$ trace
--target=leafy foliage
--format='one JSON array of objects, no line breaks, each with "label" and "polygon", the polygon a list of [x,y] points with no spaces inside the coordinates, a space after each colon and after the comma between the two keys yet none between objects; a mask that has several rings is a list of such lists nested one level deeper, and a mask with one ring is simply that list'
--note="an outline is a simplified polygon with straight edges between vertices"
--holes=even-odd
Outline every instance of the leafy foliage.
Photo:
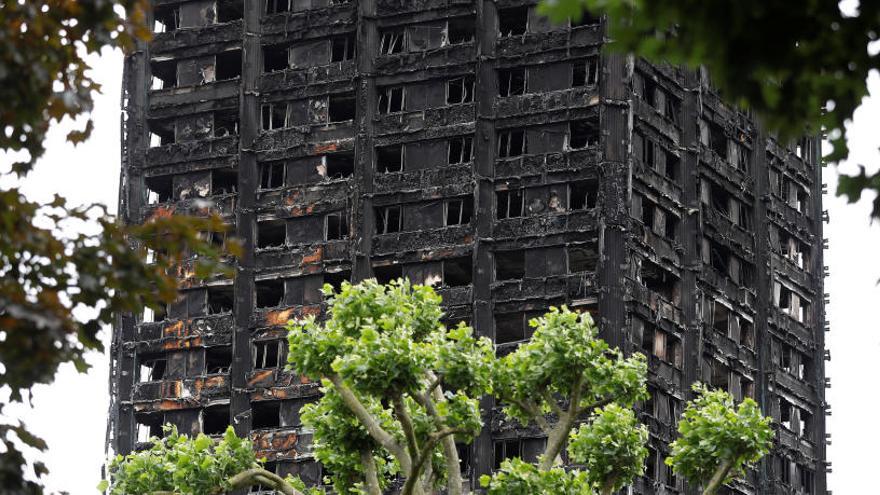
[{"label": "leafy foliage", "polygon": [[125,456],[117,456],[109,466],[110,481],[104,481],[99,487],[102,491],[110,488],[109,495],[134,495],[158,492],[170,492],[182,495],[209,495],[232,489],[229,480],[237,474],[247,470],[260,467],[248,440],[238,438],[230,426],[218,443],[202,433],[194,438],[179,434],[175,428],[167,426],[165,439],[154,438],[150,449]]},{"label": "leafy foliage", "polygon": [[771,418],[763,416],[756,402],[748,397],[736,407],[731,395],[721,390],[711,390],[701,385],[695,385],[693,390],[700,395],[687,405],[678,426],[679,438],[671,444],[671,455],[665,462],[674,468],[675,473],[701,484],[711,483],[717,477],[717,482],[714,488],[740,474],[744,468],[760,459],[771,449],[774,435],[771,425]]},{"label": "leafy foliage", "polygon": [[[646,57],[656,62],[684,63],[694,67],[702,65],[708,68],[713,83],[729,101],[737,102],[757,112],[765,125],[785,138],[827,132],[832,148],[826,159],[832,163],[845,159],[848,153],[844,126],[868,92],[867,77],[870,70],[880,67],[879,59],[869,45],[879,38],[880,3],[859,1],[856,15],[843,14],[838,2],[815,0],[798,3],[796,9],[787,1],[712,2],[688,0],[542,0],[541,12],[560,22],[570,17],[578,19],[587,11],[595,15],[608,14],[612,48]],[[838,193],[856,201],[863,190],[880,191],[879,174],[840,180]],[[880,219],[880,199],[874,202],[873,216]]]},{"label": "leafy foliage", "polygon": [[[5,371],[0,376],[0,387],[8,387],[12,401],[22,401],[32,385],[52,382],[60,364],[71,361],[80,372],[87,368],[83,355],[88,349],[102,350],[97,331],[121,312],[139,313],[146,307],[156,309],[176,299],[177,277],[203,278],[212,273],[229,273],[221,257],[240,252],[234,241],[219,249],[205,239],[203,233],[226,230],[219,217],[208,212],[198,217],[160,215],[141,226],[123,226],[101,205],[71,206],[60,196],[45,204],[29,201],[16,186],[0,190],[0,361]],[[145,14],[150,2],[143,0],[30,0],[0,2],[0,130],[0,151],[22,152],[27,157],[12,165],[11,173],[24,178],[44,152],[43,142],[50,124],[65,117],[76,118],[92,110],[92,94],[101,87],[88,76],[87,55],[96,53],[105,47],[130,48],[135,39],[149,37]],[[7,447],[0,456],[4,488],[17,492],[40,493],[39,484],[24,480],[24,460],[14,445],[12,437],[41,451],[46,444],[34,440],[23,426],[12,426],[13,420],[3,417],[0,423]],[[74,144],[89,138],[93,123],[88,118],[83,129],[70,132],[66,138]],[[81,314],[94,314],[83,321],[73,314],[86,309]],[[45,473],[45,467],[38,463],[36,477]],[[152,263],[147,262],[147,250],[156,254]],[[0,173],[1,178],[13,183],[13,178]]]},{"label": "leafy foliage", "polygon": [[518,458],[503,461],[498,473],[493,476],[483,475],[480,479],[480,483],[486,490],[487,495],[591,495],[595,493],[586,473],[578,471],[570,472],[558,467],[547,470],[541,470],[536,465],[527,463]]}]

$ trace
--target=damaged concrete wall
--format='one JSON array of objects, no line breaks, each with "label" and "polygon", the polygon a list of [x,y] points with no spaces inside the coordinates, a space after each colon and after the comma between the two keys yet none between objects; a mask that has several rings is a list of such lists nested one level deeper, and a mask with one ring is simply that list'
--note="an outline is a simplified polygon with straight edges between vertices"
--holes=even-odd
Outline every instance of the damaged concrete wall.
[{"label": "damaged concrete wall", "polygon": [[[247,1],[156,0],[157,36],[126,58],[121,212],[128,223],[172,212],[205,213],[199,198],[210,198],[247,247],[233,280],[186,281],[180,299],[160,315],[120,315],[113,336],[111,443],[120,452],[129,452],[165,421],[186,431],[215,433],[229,424],[250,437],[275,470],[319,483],[322,469],[309,458],[309,435],[298,422],[299,406],[317,395],[317,385],[284,371],[284,323],[293,316],[322,313],[320,286],[375,277],[383,282],[400,276],[435,285],[443,297],[449,323],[467,321],[507,353],[531,334],[527,321],[553,305],[565,304],[593,314],[609,343],[649,356],[652,399],[639,407],[653,437],[646,475],[634,484],[635,493],[694,493],[662,464],[691,383],[700,380],[758,400],[780,423],[775,454],[731,489],[736,493],[821,493],[825,491],[824,348],[821,181],[817,139],[782,144],[762,134],[760,124],[719,99],[705,74],[600,52],[607,34],[598,19],[575,26],[549,24],[528,0],[289,0]],[[460,446],[470,483],[496,468],[505,456],[533,457],[544,443],[538,431],[511,423],[486,399],[489,426],[471,446]]]}]

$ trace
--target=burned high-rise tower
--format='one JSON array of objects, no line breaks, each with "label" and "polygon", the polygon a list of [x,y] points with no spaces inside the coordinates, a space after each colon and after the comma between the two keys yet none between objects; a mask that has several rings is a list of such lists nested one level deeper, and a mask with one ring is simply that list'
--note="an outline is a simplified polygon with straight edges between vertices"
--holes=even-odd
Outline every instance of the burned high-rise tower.
[{"label": "burned high-rise tower", "polygon": [[[537,14],[534,0],[154,0],[155,38],[127,56],[125,67],[121,215],[134,224],[158,214],[203,212],[202,198],[210,199],[246,246],[233,280],[184,281],[180,299],[163,314],[120,315],[113,342],[110,440],[119,452],[129,452],[167,421],[185,432],[219,433],[229,424],[250,437],[276,470],[319,483],[322,469],[309,457],[309,433],[299,425],[299,407],[317,394],[316,387],[285,371],[284,322],[297,315],[322,311],[321,284],[375,277],[383,282],[401,276],[438,286],[450,320],[468,320],[479,334],[494,338],[500,353],[529,337],[528,318],[558,304],[593,312],[611,344],[649,355],[652,398],[641,410],[653,436],[646,476],[635,482],[635,493],[690,493],[662,463],[690,384],[700,381],[757,399],[777,423],[778,448],[750,476],[732,486],[735,493],[826,493],[822,175],[817,138],[784,143],[769,137],[755,118],[721,101],[703,73],[602,52],[606,32],[600,19],[556,26]],[[511,429],[487,413],[488,433],[462,451],[469,480],[492,471],[505,456],[532,457],[543,441],[530,431]]]}]

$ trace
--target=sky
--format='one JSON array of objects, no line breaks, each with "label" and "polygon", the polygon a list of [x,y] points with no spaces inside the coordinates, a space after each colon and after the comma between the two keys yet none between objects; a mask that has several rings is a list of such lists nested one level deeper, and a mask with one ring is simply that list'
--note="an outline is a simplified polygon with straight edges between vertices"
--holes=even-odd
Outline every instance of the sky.
[{"label": "sky", "polygon": [[[827,395],[833,414],[826,420],[833,443],[828,451],[833,466],[829,488],[843,494],[862,493],[865,486],[876,486],[876,455],[873,446],[880,444],[880,423],[877,419],[880,403],[875,380],[880,376],[880,336],[878,318],[880,266],[880,225],[869,225],[870,197],[850,206],[842,199],[830,194],[822,198],[832,220],[825,230],[830,246],[825,253],[825,262],[831,272],[825,286],[832,302],[826,311],[832,328],[826,337],[832,360],[826,367],[832,386]],[[41,456],[51,471],[45,482],[52,491],[67,491],[72,495],[95,494],[104,457],[105,426],[108,407],[108,366],[106,356],[94,353],[88,357],[93,369],[86,374],[78,374],[69,366],[63,367],[53,385],[37,387],[34,392],[34,409],[19,407],[9,411],[23,418],[32,431],[49,441],[49,452]],[[33,199],[47,199],[57,192],[75,203],[102,202],[115,212],[118,198],[120,90],[122,67],[122,53],[106,51],[101,57],[93,60],[94,78],[103,85],[103,93],[96,98],[94,111],[95,129],[90,141],[75,147],[65,142],[64,136],[70,125],[61,124],[50,131],[45,155],[24,183],[24,191]],[[843,171],[854,171],[859,163],[871,170],[880,168],[880,75],[874,73],[869,79],[871,95],[857,111],[848,132],[851,152],[850,160],[840,166]],[[830,167],[824,171],[829,192],[836,190],[835,170]],[[0,154],[0,164],[8,161]]]}]

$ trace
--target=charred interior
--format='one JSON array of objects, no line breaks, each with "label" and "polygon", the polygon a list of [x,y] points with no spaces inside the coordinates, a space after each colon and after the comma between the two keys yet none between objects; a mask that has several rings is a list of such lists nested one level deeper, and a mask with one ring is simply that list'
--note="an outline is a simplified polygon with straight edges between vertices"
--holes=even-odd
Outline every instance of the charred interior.
[{"label": "charred interior", "polygon": [[[783,143],[762,132],[760,122],[718,98],[707,74],[601,51],[607,39],[603,21],[588,16],[577,24],[554,24],[537,13],[534,0],[154,0],[154,38],[126,57],[120,213],[131,224],[169,213],[204,214],[207,199],[246,246],[233,279],[183,280],[179,299],[162,311],[119,315],[112,342],[110,442],[117,453],[131,452],[170,422],[186,433],[219,434],[229,425],[250,438],[274,470],[320,485],[323,471],[310,455],[310,433],[299,422],[299,408],[318,394],[318,385],[284,370],[286,320],[324,311],[320,287],[374,277],[383,282],[399,277],[434,286],[443,297],[448,323],[467,322],[505,353],[530,337],[529,319],[559,304],[592,313],[610,344],[649,356],[651,398],[638,408],[653,437],[646,471],[630,493],[694,493],[662,463],[692,383],[699,381],[756,399],[777,424],[777,449],[727,491],[747,494],[826,493],[825,403],[822,189],[818,138]],[[514,455],[532,461],[545,443],[537,430],[512,424],[488,403],[485,434],[459,450],[470,484]]]}]

